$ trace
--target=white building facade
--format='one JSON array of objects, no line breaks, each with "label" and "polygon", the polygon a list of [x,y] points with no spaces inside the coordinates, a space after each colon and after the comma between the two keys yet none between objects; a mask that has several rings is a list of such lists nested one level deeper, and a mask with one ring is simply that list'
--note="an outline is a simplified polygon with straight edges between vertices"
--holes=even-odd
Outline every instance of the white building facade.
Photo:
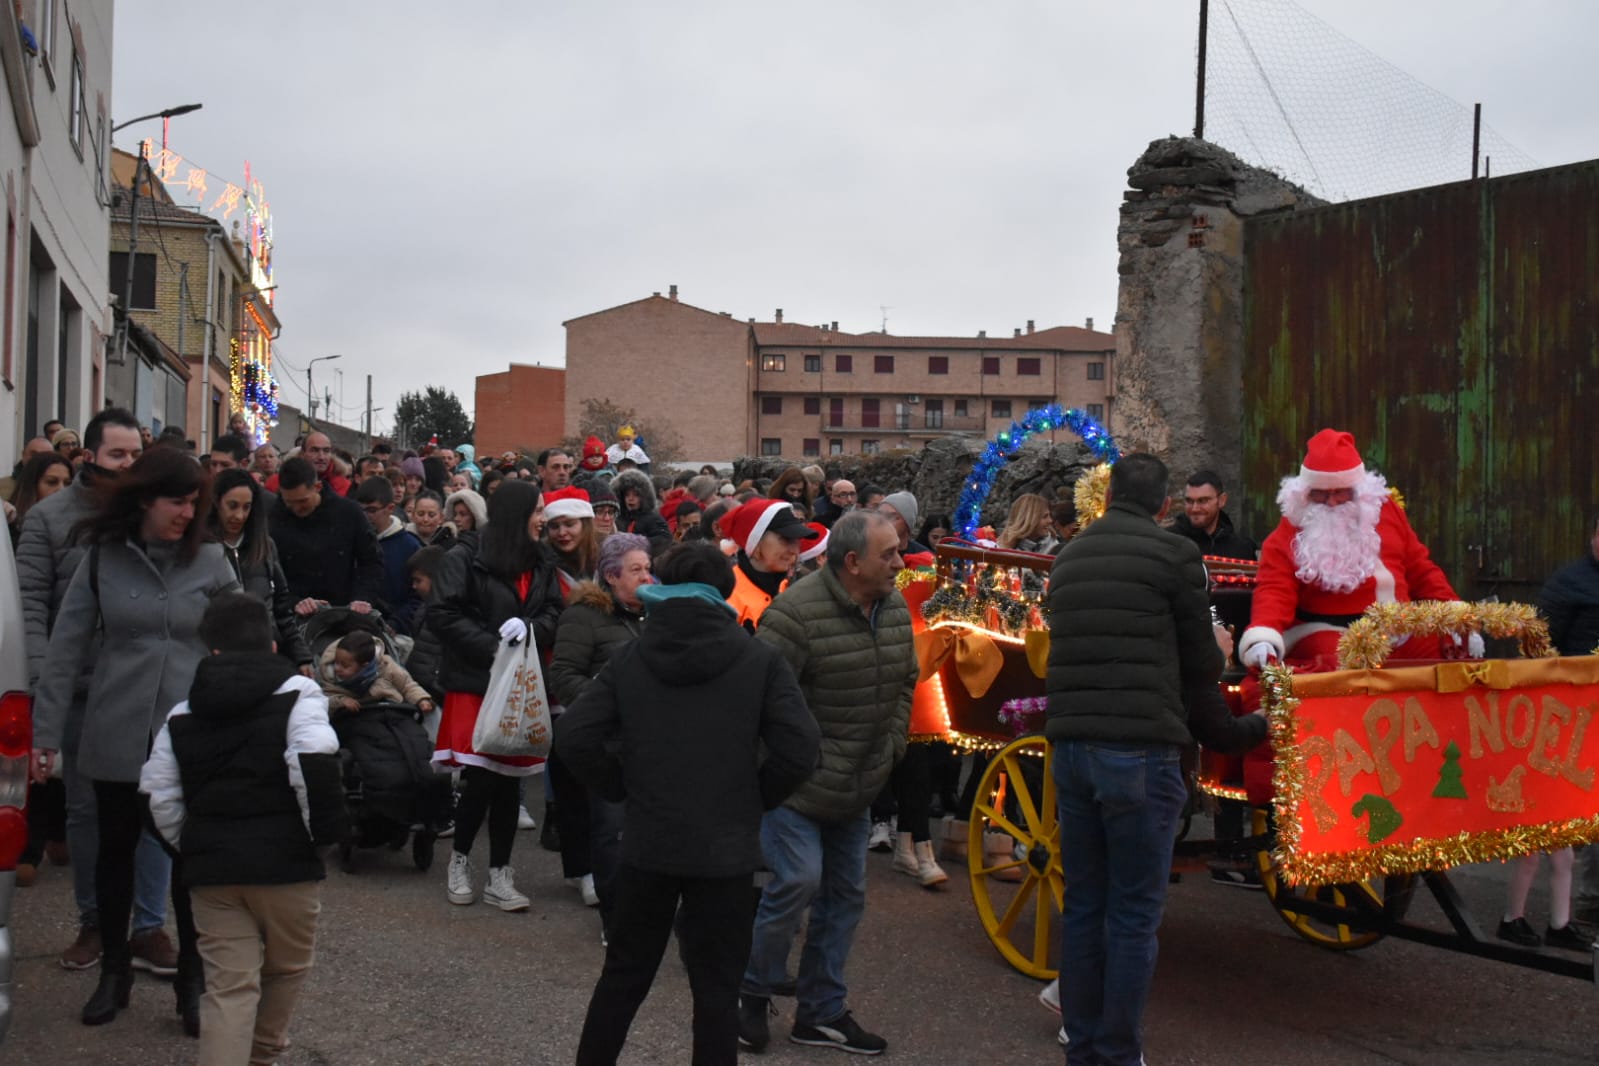
[{"label": "white building facade", "polygon": [[0,127],[0,181],[5,199],[4,230],[0,235],[0,428],[0,468],[10,468],[24,443],[53,418],[79,430],[102,404],[112,314],[108,277],[110,215],[109,151],[114,0],[23,0],[0,5],[0,58],[6,102]]}]

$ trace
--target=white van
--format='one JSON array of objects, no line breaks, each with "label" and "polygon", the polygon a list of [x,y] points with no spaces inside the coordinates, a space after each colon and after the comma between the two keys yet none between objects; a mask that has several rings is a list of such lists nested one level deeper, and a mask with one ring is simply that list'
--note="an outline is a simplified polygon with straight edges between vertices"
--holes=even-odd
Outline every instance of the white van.
[{"label": "white van", "polygon": [[19,587],[9,532],[0,529],[0,1044],[4,1041],[12,1013],[14,950],[9,927],[12,898],[15,890],[15,868],[28,838],[26,806],[32,737],[31,698],[28,692],[24,634]]}]

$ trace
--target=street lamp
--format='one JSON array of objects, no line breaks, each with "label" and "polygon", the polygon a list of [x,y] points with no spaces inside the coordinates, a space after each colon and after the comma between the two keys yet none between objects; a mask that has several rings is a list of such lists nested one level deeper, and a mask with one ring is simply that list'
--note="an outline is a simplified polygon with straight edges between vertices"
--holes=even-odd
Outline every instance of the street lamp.
[{"label": "street lamp", "polygon": [[126,127],[133,124],[155,118],[167,119],[199,110],[204,106],[199,103],[194,103],[175,107],[127,120],[112,127],[111,133],[113,134]]},{"label": "street lamp", "polygon": [[[130,197],[130,218],[129,243],[125,266],[125,280],[121,302],[123,317],[123,328],[119,341],[117,360],[119,364],[125,363],[128,339],[131,328],[131,305],[133,292],[138,234],[138,216],[137,207],[140,169],[147,165],[142,153],[135,153],[136,162]],[[164,122],[173,116],[190,113],[199,110],[203,105],[197,103],[184,105],[137,117],[113,126],[112,134],[132,124],[160,117]]]},{"label": "street lamp", "polygon": [[314,422],[316,415],[316,404],[312,374],[312,367],[318,362],[335,360],[342,357],[342,353],[330,355],[311,359],[307,365],[307,396],[309,405],[310,421]]}]

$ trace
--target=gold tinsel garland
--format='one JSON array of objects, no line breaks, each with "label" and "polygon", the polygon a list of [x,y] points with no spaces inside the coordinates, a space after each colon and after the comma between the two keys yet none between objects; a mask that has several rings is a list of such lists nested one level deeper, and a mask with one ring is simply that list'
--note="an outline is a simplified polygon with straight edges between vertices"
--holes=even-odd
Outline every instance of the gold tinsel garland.
[{"label": "gold tinsel garland", "polygon": [[896,589],[903,591],[908,585],[919,582],[932,582],[936,580],[936,572],[930,568],[923,567],[914,569],[909,568],[903,569],[896,575],[895,581]]},{"label": "gold tinsel garland", "polygon": [[1383,665],[1395,640],[1401,637],[1424,636],[1438,637],[1478,630],[1495,638],[1518,638],[1522,655],[1527,658],[1541,658],[1556,655],[1550,643],[1547,624],[1539,617],[1536,608],[1528,604],[1448,601],[1415,601],[1407,603],[1375,604],[1345,632],[1338,645],[1339,664],[1341,669],[1376,669]]},{"label": "gold tinsel garland", "polygon": [[1081,475],[1074,486],[1074,498],[1079,532],[1105,513],[1112,464],[1102,463]]},{"label": "gold tinsel garland", "polygon": [[1388,493],[1393,503],[1402,511],[1408,511],[1406,500],[1402,492],[1397,487],[1389,486]]},{"label": "gold tinsel garland", "polygon": [[1440,838],[1428,838],[1345,853],[1308,854],[1301,851],[1300,814],[1305,798],[1306,760],[1298,744],[1296,714],[1301,702],[1293,693],[1291,668],[1274,664],[1261,672],[1262,702],[1267,714],[1275,762],[1273,778],[1276,840],[1271,856],[1283,879],[1293,885],[1335,884],[1369,880],[1376,877],[1445,869],[1467,864],[1502,860],[1599,840],[1599,815],[1534,826],[1460,833]]}]

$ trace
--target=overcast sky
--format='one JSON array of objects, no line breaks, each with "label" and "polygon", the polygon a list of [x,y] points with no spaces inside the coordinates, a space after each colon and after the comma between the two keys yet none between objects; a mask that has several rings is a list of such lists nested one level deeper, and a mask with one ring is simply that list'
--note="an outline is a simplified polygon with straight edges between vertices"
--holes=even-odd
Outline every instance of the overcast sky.
[{"label": "overcast sky", "polygon": [[[383,428],[400,392],[432,384],[452,388],[471,410],[474,377],[517,362],[559,365],[564,357],[563,320],[679,286],[683,301],[737,316],[838,323],[847,332],[880,328],[899,334],[999,334],[1026,323],[1110,326],[1116,303],[1115,225],[1127,168],[1153,138],[1192,131],[1197,0],[997,0],[812,0],[806,3],[572,0],[432,3],[282,0],[252,5],[120,0],[115,19],[115,121],[196,100],[204,110],[172,120],[171,148],[220,179],[241,180],[246,159],[265,188],[274,216],[283,396],[301,405],[306,360],[341,352],[341,361],[317,366],[318,384],[340,385],[347,423],[356,426],[369,372]],[[1599,156],[1598,80],[1599,5],[1585,0],[1302,0],[1300,7],[1453,100],[1484,103],[1486,122],[1542,166]],[[1213,20],[1237,14],[1262,61],[1297,48],[1321,55],[1325,29],[1279,0],[1212,0]],[[1346,85],[1313,88],[1333,113],[1354,99]],[[120,133],[120,148],[161,130],[151,122]],[[1384,82],[1383,97],[1408,108],[1407,97]]]}]

